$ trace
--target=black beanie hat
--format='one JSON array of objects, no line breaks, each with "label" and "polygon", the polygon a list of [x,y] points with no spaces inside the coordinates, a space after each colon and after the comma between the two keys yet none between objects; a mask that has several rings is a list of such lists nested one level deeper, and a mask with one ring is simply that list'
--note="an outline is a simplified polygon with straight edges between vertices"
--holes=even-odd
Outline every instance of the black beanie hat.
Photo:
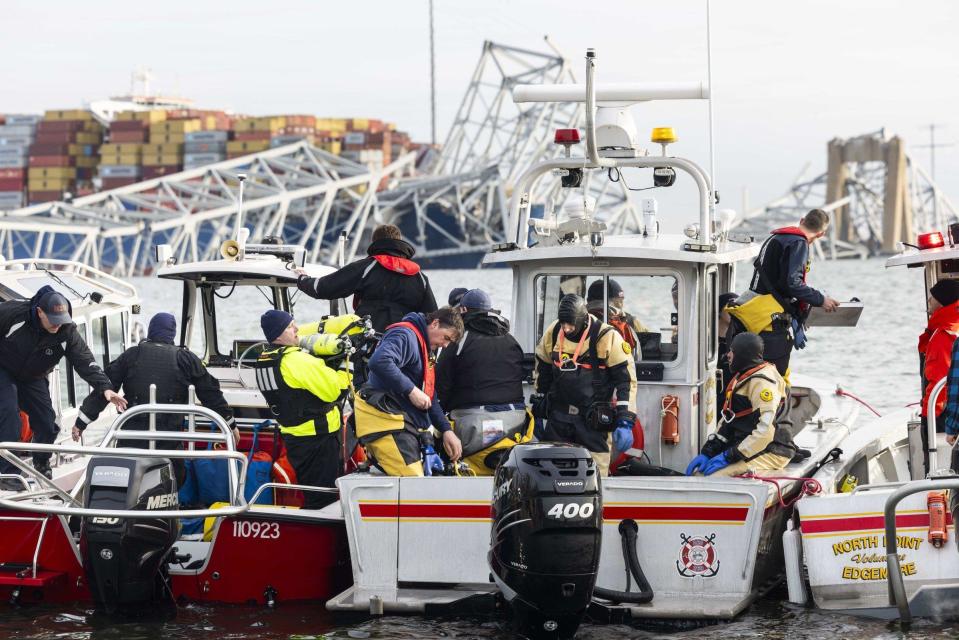
[{"label": "black beanie hat", "polygon": [[930,293],[938,302],[944,306],[948,306],[959,301],[959,281],[948,279],[938,281],[934,286],[929,289]]}]

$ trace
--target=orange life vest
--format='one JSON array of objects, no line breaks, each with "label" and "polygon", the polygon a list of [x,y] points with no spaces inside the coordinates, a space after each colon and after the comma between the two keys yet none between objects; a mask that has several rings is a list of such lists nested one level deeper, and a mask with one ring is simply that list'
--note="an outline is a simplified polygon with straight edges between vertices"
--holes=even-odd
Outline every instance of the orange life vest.
[{"label": "orange life vest", "polygon": [[385,329],[389,330],[393,328],[406,328],[411,330],[416,337],[420,346],[423,363],[423,377],[422,390],[431,400],[434,396],[435,386],[435,377],[434,362],[430,356],[430,352],[425,339],[414,323],[402,321],[390,325]]},{"label": "orange life vest", "polygon": [[378,254],[371,257],[384,268],[393,272],[403,275],[411,276],[419,273],[420,269],[419,265],[411,260],[401,257],[383,254]]},{"label": "orange life vest", "polygon": [[614,327],[620,334],[634,352],[637,345],[637,336],[634,328],[626,315],[610,316],[607,322]]}]

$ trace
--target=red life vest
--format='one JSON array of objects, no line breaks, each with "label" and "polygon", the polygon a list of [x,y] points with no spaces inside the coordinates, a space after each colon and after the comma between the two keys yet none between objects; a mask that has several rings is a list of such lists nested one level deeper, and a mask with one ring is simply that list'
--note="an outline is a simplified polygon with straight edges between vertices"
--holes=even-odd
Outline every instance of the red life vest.
[{"label": "red life vest", "polygon": [[420,347],[423,363],[423,374],[422,391],[432,400],[434,396],[435,384],[435,376],[434,363],[430,356],[430,352],[425,339],[414,323],[402,321],[390,325],[386,327],[387,331],[394,328],[406,328],[412,330],[417,339]]},{"label": "red life vest", "polygon": [[383,254],[378,254],[371,257],[384,268],[390,271],[403,275],[412,276],[418,274],[420,270],[419,265],[411,260],[405,258]]},{"label": "red life vest", "polygon": [[632,350],[635,350],[637,343],[637,336],[634,328],[626,315],[610,316],[607,322],[613,326]]}]

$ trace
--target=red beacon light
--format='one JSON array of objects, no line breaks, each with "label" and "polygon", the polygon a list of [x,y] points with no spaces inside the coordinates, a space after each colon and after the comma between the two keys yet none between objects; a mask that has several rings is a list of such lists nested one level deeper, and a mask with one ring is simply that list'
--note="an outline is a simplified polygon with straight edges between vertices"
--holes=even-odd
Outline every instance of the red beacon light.
[{"label": "red beacon light", "polygon": [[938,231],[920,234],[917,239],[917,245],[919,250],[923,250],[942,247],[946,245],[945,244],[942,233]]},{"label": "red beacon light", "polygon": [[555,131],[554,144],[567,145],[577,144],[581,142],[580,133],[578,129],[572,128],[574,129],[558,129]]}]

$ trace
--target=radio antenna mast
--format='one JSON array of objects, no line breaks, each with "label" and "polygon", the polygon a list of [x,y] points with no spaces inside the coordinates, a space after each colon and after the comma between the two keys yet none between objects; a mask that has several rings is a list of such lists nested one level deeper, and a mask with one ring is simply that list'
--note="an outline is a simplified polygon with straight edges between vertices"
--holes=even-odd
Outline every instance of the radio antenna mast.
[{"label": "radio antenna mast", "polygon": [[[710,0],[706,0],[706,28],[707,50],[707,80],[709,93],[708,96],[708,124],[709,158],[710,199],[709,206],[711,211],[715,210],[716,198],[716,178],[715,167],[713,99],[714,91],[712,79],[711,50],[711,30],[710,7]],[[711,234],[711,230],[703,230],[703,237],[708,238]]]}]

